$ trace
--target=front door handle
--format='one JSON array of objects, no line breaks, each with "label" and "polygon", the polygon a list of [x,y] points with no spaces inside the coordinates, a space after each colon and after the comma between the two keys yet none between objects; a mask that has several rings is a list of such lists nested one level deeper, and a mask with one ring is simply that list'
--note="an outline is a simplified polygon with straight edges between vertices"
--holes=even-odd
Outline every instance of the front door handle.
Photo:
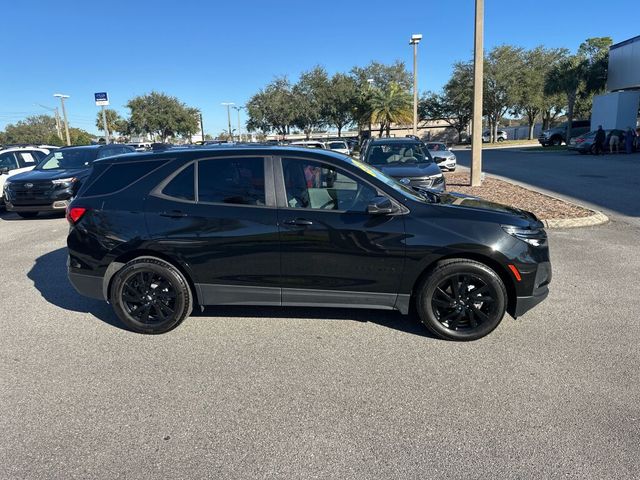
[{"label": "front door handle", "polygon": [[287,225],[302,226],[310,226],[314,223],[310,220],[302,218],[295,218],[297,219],[293,219],[285,220],[283,223]]},{"label": "front door handle", "polygon": [[160,213],[160,216],[172,218],[179,218],[186,217],[187,215],[188,214],[178,210],[171,210],[173,211],[164,212]]}]

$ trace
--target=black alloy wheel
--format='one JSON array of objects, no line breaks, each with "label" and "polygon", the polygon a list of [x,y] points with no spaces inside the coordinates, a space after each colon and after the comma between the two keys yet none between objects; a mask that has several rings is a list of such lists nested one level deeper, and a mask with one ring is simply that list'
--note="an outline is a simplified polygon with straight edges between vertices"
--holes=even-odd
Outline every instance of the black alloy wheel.
[{"label": "black alloy wheel", "polygon": [[114,277],[110,297],[115,311],[119,318],[132,330],[142,333],[163,333],[173,328],[183,321],[190,313],[192,309],[192,295],[187,282],[182,273],[169,263],[155,258],[140,258],[127,263]]},{"label": "black alloy wheel", "polygon": [[481,263],[464,259],[452,259],[440,263],[424,281],[418,295],[418,312],[423,323],[434,333],[443,338],[455,340],[473,340],[483,337],[495,329],[504,316],[507,299],[506,290],[500,277],[489,267]]}]

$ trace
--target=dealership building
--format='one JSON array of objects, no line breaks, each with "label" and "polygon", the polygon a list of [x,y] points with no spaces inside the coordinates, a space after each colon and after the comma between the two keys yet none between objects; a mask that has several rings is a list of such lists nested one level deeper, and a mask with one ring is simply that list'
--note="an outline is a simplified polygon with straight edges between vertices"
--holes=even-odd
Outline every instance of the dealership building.
[{"label": "dealership building", "polygon": [[640,35],[610,46],[608,68],[607,93],[594,97],[591,120],[591,129],[595,130],[600,124],[605,129],[625,129],[629,127],[636,128],[638,124],[638,112],[640,104]]}]

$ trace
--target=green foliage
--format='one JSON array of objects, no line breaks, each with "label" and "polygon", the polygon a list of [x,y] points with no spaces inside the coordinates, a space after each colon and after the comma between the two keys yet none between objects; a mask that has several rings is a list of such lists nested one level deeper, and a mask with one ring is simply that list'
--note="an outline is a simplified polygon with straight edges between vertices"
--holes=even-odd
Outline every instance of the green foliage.
[{"label": "green foliage", "polygon": [[151,92],[151,93],[133,98],[126,105],[131,111],[128,130],[133,133],[140,134],[150,134],[158,137],[164,142],[170,137],[178,136],[187,137],[197,132],[199,128],[198,111],[185,105],[176,98],[159,92]]},{"label": "green foliage", "polygon": [[403,61],[397,61],[390,65],[386,65],[378,62],[373,61],[365,67],[352,67],[351,74],[361,88],[367,87],[369,79],[373,80],[372,87],[382,91],[389,91],[391,84],[397,84],[401,90],[410,90],[412,86],[413,77],[407,70]]},{"label": "green foliage", "polygon": [[419,119],[424,120],[442,120],[455,129],[458,135],[458,142],[461,142],[462,131],[468,126],[472,118],[473,104],[473,64],[469,62],[458,62],[454,64],[452,76],[443,89],[443,94],[428,92],[423,95],[418,106]]},{"label": "green foliage", "polygon": [[412,98],[408,91],[402,88],[399,84],[393,82],[385,89],[374,89],[370,101],[372,121],[380,124],[380,136],[385,129],[388,137],[390,133],[390,128],[392,123],[412,122]]},{"label": "green foliage", "polygon": [[326,122],[327,99],[329,88],[329,80],[325,68],[318,66],[307,72],[302,73],[298,82],[293,86],[292,90],[294,113],[293,124],[304,132],[308,138],[313,130],[322,127]]},{"label": "green foliage", "polygon": [[93,135],[79,128],[74,128],[70,127],[69,130],[71,145],[77,145],[75,146],[84,145],[89,145],[92,143]]},{"label": "green foliage", "polygon": [[14,124],[10,124],[6,126],[3,136],[3,143],[22,143],[45,144],[50,144],[57,138],[55,145],[62,144],[57,134],[55,118],[51,116],[43,114],[44,115],[31,116]]},{"label": "green foliage", "polygon": [[288,133],[294,121],[295,111],[294,113],[292,86],[286,77],[278,77],[257,93],[247,102],[246,107],[249,118],[247,124],[247,128],[251,131],[259,130],[266,134],[271,131],[276,131],[279,135],[284,135]]},{"label": "green foliage", "polygon": [[325,103],[324,114],[327,124],[336,127],[338,131],[338,136],[341,136],[342,129],[346,126],[350,124],[355,120],[354,115],[355,107],[359,101],[360,93],[355,79],[345,74],[337,73],[330,79],[325,96]]},{"label": "green foliage", "polygon": [[[122,134],[127,133],[128,129],[128,124],[126,120],[122,119],[118,113],[113,109],[108,109],[108,107],[105,111],[106,120],[107,124],[107,128],[110,134],[112,134],[115,132]],[[102,111],[98,111],[96,118],[96,126],[100,131],[104,131],[104,126],[102,116]]]}]

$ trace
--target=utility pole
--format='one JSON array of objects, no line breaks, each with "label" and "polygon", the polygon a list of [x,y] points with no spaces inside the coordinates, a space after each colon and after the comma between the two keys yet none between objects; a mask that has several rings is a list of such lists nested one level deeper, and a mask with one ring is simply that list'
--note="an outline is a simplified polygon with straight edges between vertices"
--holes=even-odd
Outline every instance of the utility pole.
[{"label": "utility pole", "polygon": [[105,133],[105,144],[109,144],[110,142],[110,137],[107,122],[104,104],[102,107],[101,105],[102,115],[103,126]]},{"label": "utility pole", "polygon": [[233,143],[233,136],[231,126],[231,124],[230,107],[236,105],[232,102],[223,102],[222,105],[227,107],[228,121],[228,130],[231,143],[232,141]]},{"label": "utility pole", "polygon": [[53,108],[48,106],[37,103],[33,105],[35,105],[39,106],[47,110],[54,112],[54,115],[56,127],[56,131],[57,135],[60,140],[64,140],[62,135],[61,126],[61,121],[59,113],[58,107]]},{"label": "utility pole", "polygon": [[202,113],[200,111],[199,113],[200,122],[201,130],[202,141],[204,144],[205,138],[205,137],[203,121]]},{"label": "utility pole", "polygon": [[482,160],[482,130],[483,96],[483,41],[484,19],[484,0],[475,0],[475,28],[474,51],[474,81],[473,104],[472,137],[471,186],[481,186]]},{"label": "utility pole", "polygon": [[233,107],[237,112],[237,120],[238,130],[237,128],[238,141],[241,141],[241,130],[240,115],[240,111],[241,111],[243,107],[241,106],[235,106]]},{"label": "utility pole", "polygon": [[67,114],[66,112],[64,99],[71,97],[69,95],[59,94],[54,94],[54,97],[60,98],[63,115],[65,127],[66,141],[67,146],[71,146],[69,131]]},{"label": "utility pole", "polygon": [[413,46],[413,135],[417,135],[417,126],[418,120],[417,109],[418,99],[417,76],[417,47],[419,43],[422,38],[422,34],[412,34],[409,44]]}]

